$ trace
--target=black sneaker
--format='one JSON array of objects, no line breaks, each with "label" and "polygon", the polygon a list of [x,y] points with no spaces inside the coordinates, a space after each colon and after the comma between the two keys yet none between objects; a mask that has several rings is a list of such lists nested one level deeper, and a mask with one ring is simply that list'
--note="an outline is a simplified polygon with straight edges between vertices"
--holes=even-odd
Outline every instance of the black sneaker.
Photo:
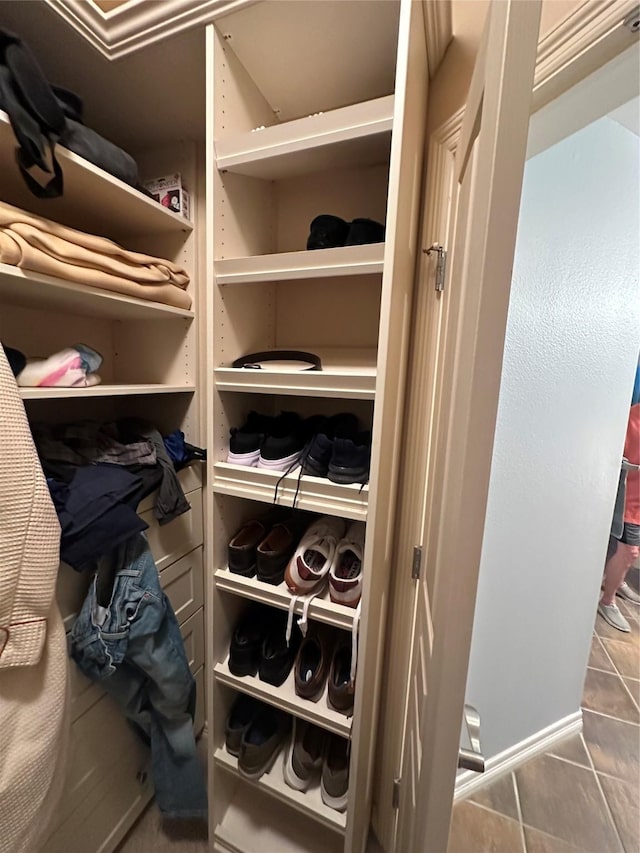
[{"label": "black sneaker", "polygon": [[258,455],[257,468],[285,472],[292,470],[295,466],[305,445],[305,440],[302,428],[302,421],[296,413],[284,412],[271,422],[268,433],[264,438]]},{"label": "black sneaker", "polygon": [[306,246],[308,250],[331,248],[344,246],[349,233],[350,225],[344,220],[339,217],[331,215],[319,215],[311,222],[309,235]]},{"label": "black sneaker", "polygon": [[364,218],[357,218],[350,223],[349,230],[344,245],[348,246],[355,245],[384,242],[385,238],[385,226],[373,220]]},{"label": "black sneaker", "polygon": [[259,679],[275,686],[282,685],[291,671],[302,638],[300,630],[294,621],[289,646],[286,641],[286,635],[287,613],[278,613],[277,618],[273,619],[272,626],[263,642],[259,667]]},{"label": "black sneaker", "polygon": [[338,484],[368,483],[371,451],[371,437],[369,432],[357,434],[353,439],[343,438],[336,438],[333,444],[332,456],[328,468],[328,479]]},{"label": "black sneaker", "polygon": [[252,603],[243,613],[234,629],[230,645],[229,666],[231,673],[239,677],[253,676],[257,673],[260,659],[263,640],[269,628],[269,620],[270,608],[260,604]]},{"label": "black sneaker", "polygon": [[325,419],[310,442],[303,458],[302,468],[305,474],[318,477],[327,477],[329,465],[333,451],[333,443],[336,438],[354,438],[357,433],[358,427],[357,417],[350,413],[342,413]]},{"label": "black sneaker", "polygon": [[234,464],[251,467],[255,467],[258,463],[261,447],[274,419],[252,411],[248,415],[246,422],[239,428],[230,428],[230,441],[227,462]]}]

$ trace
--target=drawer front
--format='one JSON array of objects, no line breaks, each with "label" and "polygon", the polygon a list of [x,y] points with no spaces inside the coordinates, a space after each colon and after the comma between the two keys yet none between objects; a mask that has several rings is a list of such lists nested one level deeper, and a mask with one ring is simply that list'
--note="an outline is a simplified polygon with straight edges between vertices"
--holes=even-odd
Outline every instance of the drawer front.
[{"label": "drawer front", "polygon": [[60,822],[64,820],[78,808],[79,804],[92,795],[93,790],[114,770],[118,770],[124,756],[133,755],[135,759],[136,773],[145,767],[149,760],[149,751],[132,731],[118,707],[107,695],[103,695],[88,711],[73,722],[71,727],[64,794],[57,810]]},{"label": "drawer front", "polygon": [[[131,739],[126,748],[119,747],[116,762],[107,768],[102,768],[93,786],[80,801],[73,803],[65,797],[62,806],[75,806],[75,810],[58,810],[57,826],[44,845],[43,853],[111,853],[137,819],[153,795],[153,788],[149,762],[148,750],[130,733]],[[105,740],[109,744],[108,736]]]},{"label": "drawer front", "polygon": [[163,570],[160,574],[160,580],[164,591],[170,601],[180,626],[204,604],[203,557],[202,547],[199,547]]},{"label": "drawer front", "polygon": [[191,510],[163,526],[159,525],[153,514],[153,508],[139,513],[149,526],[146,532],[150,548],[159,571],[162,571],[176,560],[203,543],[202,489],[187,493],[186,497],[191,505]]},{"label": "drawer front", "polygon": [[192,672],[196,672],[204,663],[204,610],[200,609],[181,626],[181,631],[184,641],[185,650],[190,666]]},{"label": "drawer front", "polygon": [[[178,479],[184,492],[189,498],[188,493],[202,488],[203,482],[202,478],[203,466],[198,462],[183,469],[178,472]],[[156,498],[156,493],[154,492],[142,500],[138,507],[138,512],[142,513],[153,508]]]}]

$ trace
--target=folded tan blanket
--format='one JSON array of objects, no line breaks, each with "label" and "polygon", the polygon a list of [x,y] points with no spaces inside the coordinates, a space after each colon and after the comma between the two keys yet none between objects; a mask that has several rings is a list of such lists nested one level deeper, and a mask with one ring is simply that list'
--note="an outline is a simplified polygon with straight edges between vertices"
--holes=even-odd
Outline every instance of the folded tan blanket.
[{"label": "folded tan blanket", "polygon": [[170,261],[126,250],[110,240],[73,229],[31,214],[0,201],[0,262],[93,287],[122,293],[187,309],[191,307],[191,297],[184,291],[190,282],[187,272]]}]

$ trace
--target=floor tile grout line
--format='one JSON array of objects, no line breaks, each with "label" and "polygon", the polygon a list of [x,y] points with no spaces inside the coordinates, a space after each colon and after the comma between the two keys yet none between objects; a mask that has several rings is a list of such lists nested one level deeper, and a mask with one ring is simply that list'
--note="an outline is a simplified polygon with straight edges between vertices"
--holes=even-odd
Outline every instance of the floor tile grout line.
[{"label": "floor tile grout line", "polygon": [[597,786],[602,798],[611,823],[614,829],[615,834],[618,839],[621,853],[625,853],[625,847],[623,843],[607,797],[601,783],[592,757],[582,733],[580,733],[586,749],[591,769],[593,773],[595,780]]},{"label": "floor tile grout line", "polygon": [[459,803],[466,802],[478,807],[479,808],[517,824],[519,821],[501,811],[481,803],[479,803],[471,799],[473,793],[466,798],[456,801],[456,805]]},{"label": "floor tile grout line", "polygon": [[610,720],[623,723],[637,727],[640,727],[640,722],[635,722],[618,717],[603,713],[603,712],[594,710],[583,705],[582,710],[587,712],[592,713]]},{"label": "floor tile grout line", "polygon": [[[603,649],[606,656],[609,660],[615,671],[621,678],[624,678],[623,674],[620,671],[614,660],[611,655],[610,655],[604,642],[601,638],[598,637],[600,644]],[[621,640],[610,640],[613,642],[621,642]],[[609,639],[608,637],[604,639]]]},{"label": "floor tile grout line", "polygon": [[522,811],[519,792],[515,772],[511,772],[511,775],[516,804],[519,821],[522,844],[524,853],[528,853],[525,833],[524,828]]}]

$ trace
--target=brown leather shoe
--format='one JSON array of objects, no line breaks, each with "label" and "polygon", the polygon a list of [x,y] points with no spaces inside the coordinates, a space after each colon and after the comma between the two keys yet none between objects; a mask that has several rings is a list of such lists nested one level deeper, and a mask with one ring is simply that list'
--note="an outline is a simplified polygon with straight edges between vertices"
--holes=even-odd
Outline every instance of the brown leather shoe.
[{"label": "brown leather shoe", "polygon": [[316,629],[311,629],[299,648],[294,667],[295,689],[296,694],[312,701],[318,701],[323,692],[330,665],[330,655],[327,634]]},{"label": "brown leather shoe", "polygon": [[256,573],[256,550],[259,544],[264,538],[267,532],[265,526],[261,521],[254,519],[244,523],[228,543],[228,564],[230,572],[247,577],[253,577]]},{"label": "brown leather shoe", "polygon": [[296,532],[292,523],[282,522],[274,525],[268,534],[259,544],[257,548],[257,579],[270,584],[277,585],[283,582],[285,569],[295,549],[297,543]]},{"label": "brown leather shoe", "polygon": [[340,638],[334,648],[330,668],[328,688],[328,699],[331,706],[338,711],[349,714],[353,710],[354,700],[355,684],[351,679],[351,666],[352,652],[350,639]]}]

